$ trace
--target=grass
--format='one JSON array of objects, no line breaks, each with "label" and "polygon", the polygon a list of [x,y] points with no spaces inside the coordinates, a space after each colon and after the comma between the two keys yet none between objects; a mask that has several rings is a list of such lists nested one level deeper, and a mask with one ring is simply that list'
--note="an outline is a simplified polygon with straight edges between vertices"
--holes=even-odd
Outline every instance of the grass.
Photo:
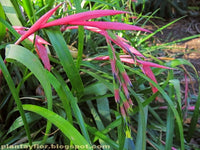
[{"label": "grass", "polygon": [[[0,10],[0,24],[3,28],[0,34],[0,55],[0,138],[1,149],[18,149],[22,148],[38,149],[53,148],[60,149],[64,148],[79,149],[103,149],[124,150],[133,149],[137,150],[156,149],[196,149],[200,148],[193,141],[198,138],[199,131],[198,120],[199,116],[200,94],[191,96],[192,94],[186,82],[184,88],[175,72],[180,71],[186,77],[193,76],[199,80],[197,71],[189,61],[183,59],[171,58],[167,61],[158,58],[156,53],[171,44],[198,37],[199,35],[193,36],[158,46],[148,46],[150,41],[156,33],[161,31],[168,26],[181,19],[181,17],[149,34],[147,30],[135,26],[144,26],[146,22],[151,20],[154,15],[142,15],[130,8],[134,7],[134,2],[120,0],[116,1],[103,1],[99,0],[83,1],[75,0],[70,3],[61,1],[50,1],[47,6],[45,1],[34,1],[28,0],[18,1],[2,0]],[[193,73],[184,70],[183,65],[187,66],[194,70]],[[71,43],[76,51],[76,58],[72,54]],[[143,24],[138,25],[141,20],[145,20]],[[134,13],[138,18],[132,19]],[[182,90],[189,91],[185,95]],[[190,123],[185,122],[190,118]],[[10,9],[6,9],[9,5]]]}]

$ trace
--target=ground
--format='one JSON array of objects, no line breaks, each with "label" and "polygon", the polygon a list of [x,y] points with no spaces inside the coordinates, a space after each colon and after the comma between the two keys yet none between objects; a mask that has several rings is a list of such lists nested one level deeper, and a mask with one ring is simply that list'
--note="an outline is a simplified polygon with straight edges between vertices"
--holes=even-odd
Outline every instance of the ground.
[{"label": "ground", "polygon": [[[190,61],[194,66],[198,72],[198,76],[200,76],[200,19],[199,17],[187,17],[183,19],[182,19],[165,29],[161,32],[156,34],[155,37],[157,40],[155,41],[159,44],[170,42],[188,37],[190,36],[199,35],[199,37],[190,40],[184,41],[181,42],[173,45],[168,48],[164,49],[164,50],[168,55],[169,56],[177,58],[181,58],[180,57]],[[188,78],[189,87],[189,91],[191,95],[196,95],[197,98],[198,90],[198,86],[199,87],[196,76],[195,78],[191,77],[192,78]],[[159,28],[165,25],[174,20],[175,19],[170,19],[172,20],[163,21],[155,20],[156,26],[157,24]],[[183,73],[179,73],[180,80],[182,87],[182,93],[185,93],[184,88],[185,90],[185,84],[184,75]],[[145,28],[150,29],[148,30],[154,31],[157,29],[154,25],[148,24]],[[185,66],[186,70],[191,74],[194,75],[194,71],[191,67]],[[197,139],[192,139],[191,143],[199,145],[200,139],[196,138]],[[190,124],[191,120],[191,118],[187,118],[184,122],[186,124]],[[200,117],[199,119],[199,125],[200,123]]]},{"label": "ground", "polygon": [[[200,18],[196,18],[186,17],[188,18],[184,18],[171,25],[165,29],[155,35],[159,42],[158,44],[170,42],[184,38],[194,35],[196,35],[200,34]],[[174,49],[167,51],[170,53],[180,52],[187,53],[186,59],[199,59],[200,57],[200,38],[196,38],[191,40],[182,42],[177,44],[178,45],[174,45]],[[176,19],[171,19],[166,21],[160,20],[155,20],[156,25],[159,27],[161,27]],[[151,31],[155,31],[157,28],[153,25],[148,25],[144,28],[147,28],[151,30]],[[194,50],[193,51],[193,52],[190,51]]]},{"label": "ground", "polygon": [[[191,36],[198,35],[200,35],[200,19],[199,17],[186,17],[182,19],[173,24],[155,35],[156,38],[159,45],[160,44],[170,42],[181,39]],[[168,48],[164,49],[164,50],[169,56],[176,57],[181,57],[190,61],[195,67],[200,75],[200,36],[197,38],[191,40],[183,41],[179,43],[173,45]],[[160,20],[156,19],[158,20],[153,20],[158,27],[161,27],[176,19],[165,20],[167,21]],[[148,30],[154,31],[157,29],[155,25],[149,24],[144,28],[150,29]],[[189,67],[189,71],[191,71]]]}]

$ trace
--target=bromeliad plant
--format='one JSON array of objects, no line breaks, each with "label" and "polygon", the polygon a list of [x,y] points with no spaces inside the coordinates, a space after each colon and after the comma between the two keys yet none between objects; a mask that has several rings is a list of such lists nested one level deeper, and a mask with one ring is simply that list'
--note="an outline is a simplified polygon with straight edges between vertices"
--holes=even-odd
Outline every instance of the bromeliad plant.
[{"label": "bromeliad plant", "polygon": [[[135,145],[137,149],[146,149],[146,137],[147,112],[145,106],[157,98],[159,91],[167,102],[172,114],[175,116],[179,132],[181,147],[184,150],[184,140],[182,123],[179,112],[175,108],[174,104],[166,93],[159,85],[151,67],[157,68],[168,69],[172,70],[172,68],[147,61],[146,57],[132,46],[129,41],[114,33],[110,30],[127,30],[140,31],[149,33],[150,31],[136,26],[119,22],[99,21],[94,21],[95,18],[121,14],[128,14],[130,12],[114,10],[96,10],[78,13],[57,19],[50,18],[62,4],[59,4],[39,18],[30,28],[19,26],[13,26],[16,32],[22,36],[14,43],[6,46],[6,57],[4,62],[8,61],[17,60],[26,66],[30,70],[29,74],[27,69],[23,72],[24,76],[16,90],[11,78],[1,58],[0,61],[0,67],[10,88],[19,110],[22,117],[15,122],[21,119],[24,124],[29,142],[29,145],[32,145],[32,137],[38,133],[31,134],[28,123],[32,122],[26,118],[33,114],[24,113],[24,110],[34,112],[48,119],[45,134],[40,144],[48,143],[48,136],[52,127],[52,123],[60,129],[64,134],[63,138],[66,143],[79,146],[84,145],[86,149],[93,149],[89,146],[97,141],[102,145],[109,144],[112,149],[134,149]],[[118,110],[122,117],[119,116],[118,112],[114,112],[117,119],[104,128],[94,107],[87,97],[85,100],[89,107],[90,105],[91,113],[95,119],[98,130],[90,126],[88,122],[86,123],[77,103],[81,101],[88,91],[92,91],[90,87],[84,87],[82,79],[80,75],[80,70],[82,74],[88,74],[106,85],[96,83],[97,88],[92,90],[97,97],[100,95],[103,97],[105,93],[105,89],[111,91],[117,105]],[[27,104],[22,106],[19,96],[20,89],[23,84],[33,73],[43,87],[45,95],[44,102],[48,109],[33,105]],[[108,55],[101,56],[83,59],[82,57],[84,29],[97,33],[105,37],[107,43]],[[138,75],[149,82],[152,89],[153,95],[143,103],[144,99],[134,92],[135,85],[132,82],[129,73]],[[61,32],[65,32],[73,29],[78,29],[79,33],[78,54],[77,60],[73,60]],[[105,79],[90,71],[93,66],[89,63],[103,60],[109,62],[111,66],[112,76]],[[137,128],[137,135],[136,142],[132,135],[134,130],[132,125],[132,115],[139,111],[138,125],[142,125]],[[42,61],[44,68],[35,55],[22,46],[17,46],[20,44],[24,45],[25,39],[28,39],[32,44],[37,54]],[[111,129],[113,129],[118,126],[118,133],[119,137],[114,141],[108,137],[113,135],[107,135]],[[51,85],[56,92],[63,106],[53,104],[52,90]],[[51,47],[51,43],[60,61],[48,55],[47,47]],[[59,74],[55,64],[61,66],[61,73],[63,70],[66,72],[68,81],[64,81],[61,74]],[[62,117],[52,111],[62,111],[56,109],[56,106],[64,109],[65,113],[61,112]],[[43,35],[47,35],[50,42],[47,42],[47,38],[43,38],[37,34],[42,28]],[[172,147],[171,140],[164,142],[161,139],[161,143],[166,143],[167,147]],[[8,134],[15,130],[17,127],[9,129]],[[134,103],[133,99],[137,101],[138,106],[133,107]],[[79,125],[80,132],[72,125]],[[95,136],[92,141],[88,132]],[[7,26],[10,31],[14,33],[11,26]],[[28,16],[32,23],[33,21],[30,14]],[[112,80],[112,84],[106,81],[107,79]],[[69,81],[72,87],[71,90],[68,86]],[[123,50],[123,53],[118,51],[119,48]],[[167,136],[171,136],[171,131]],[[75,116],[76,121],[72,120]],[[111,131],[114,136],[116,133]],[[90,69],[84,69],[89,66]],[[61,28],[55,27],[56,26],[61,26]],[[94,91],[99,88],[99,91]],[[103,114],[107,117],[109,115]],[[16,34],[18,38],[20,36]],[[74,63],[76,61],[76,67]],[[132,67],[129,67],[130,63]],[[166,82],[163,86],[166,86]]]},{"label": "bromeliad plant", "polygon": [[[114,35],[109,35],[108,30],[134,30],[138,31],[151,32],[147,30],[136,26],[135,26],[117,22],[90,21],[87,20],[105,16],[125,13],[129,12],[110,10],[96,10],[88,12],[79,13],[74,15],[66,16],[66,17],[49,22],[47,22],[51,16],[58,8],[61,4],[48,12],[39,19],[28,31],[24,31],[25,27],[15,27],[16,31],[22,35],[15,44],[18,44],[28,37],[33,43],[34,32],[40,29],[55,26],[62,25],[79,25],[83,26],[87,29],[89,29],[92,31],[97,32],[104,36],[105,36],[107,42],[110,48],[110,59],[114,80],[114,88],[115,86],[114,92],[116,103],[120,103],[120,107],[121,113],[125,120],[127,111],[131,108],[130,105],[133,105],[132,101],[130,98],[127,86],[129,85],[132,86],[131,82],[128,76],[119,59],[117,59],[116,52],[111,43],[110,40],[120,46],[125,52],[129,53],[133,58],[129,60],[135,59],[134,61],[140,62],[142,64],[140,60],[137,60],[135,56],[145,57],[135,49],[125,42],[126,40],[122,38],[118,37]],[[36,50],[39,56],[42,60],[46,68],[50,71],[50,64],[47,58],[47,51],[43,45],[41,44],[45,44],[49,45],[49,43],[36,36],[35,40],[35,44]],[[143,62],[147,65],[143,65],[142,68],[145,74],[146,74],[152,79],[156,82],[155,78],[148,65],[148,62]],[[79,28],[76,26],[68,27],[65,29],[74,28]],[[153,87],[154,94],[157,90]],[[122,86],[123,90],[120,90]],[[163,66],[163,68],[168,68]]]},{"label": "bromeliad plant", "polygon": [[[105,37],[109,47],[109,57],[106,58],[110,60],[114,81],[114,91],[115,101],[120,104],[121,113],[125,120],[129,110],[133,104],[130,98],[127,86],[133,86],[116,52],[110,41],[114,42],[116,44],[122,48],[124,52],[130,55],[120,55],[122,61],[127,63],[136,64],[140,66],[144,74],[157,83],[154,75],[149,66],[162,68],[169,69],[171,68],[166,67],[149,62],[143,61],[136,58],[139,57],[145,58],[141,53],[127,43],[125,39],[113,34],[106,30],[134,30],[138,31],[151,32],[147,30],[136,26],[135,26],[117,22],[90,21],[87,20],[105,16],[125,13],[129,13],[128,12],[112,10],[98,10],[87,12],[79,13],[74,15],[66,16],[66,17],[49,22],[47,22],[51,16],[58,8],[61,4],[48,12],[39,19],[28,31],[23,31],[28,28],[20,27],[14,27],[17,32],[22,35],[15,44],[18,44],[27,38],[34,43],[34,32],[43,28],[61,25],[76,25],[65,28],[68,29],[78,28],[77,24],[83,26],[88,30],[99,33]],[[49,45],[49,43],[43,40],[43,39],[36,35],[35,40],[35,44],[36,50],[39,56],[43,62],[46,68],[50,71],[50,64],[48,58],[47,50],[45,48],[42,44],[46,44]],[[150,83],[152,87],[153,93],[156,93],[158,90]],[[102,60],[100,59],[106,60],[105,58],[99,57],[94,60]]]}]

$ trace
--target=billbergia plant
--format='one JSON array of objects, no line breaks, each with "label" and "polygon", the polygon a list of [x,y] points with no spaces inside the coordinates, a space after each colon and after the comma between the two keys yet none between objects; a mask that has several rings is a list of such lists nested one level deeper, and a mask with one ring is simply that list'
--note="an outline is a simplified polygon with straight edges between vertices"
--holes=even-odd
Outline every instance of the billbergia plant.
[{"label": "billbergia plant", "polygon": [[[187,65],[195,70],[192,64],[183,59],[172,59],[168,62],[161,58],[152,56],[145,52],[146,41],[163,28],[153,32],[140,27],[129,21],[130,18],[138,20],[137,16],[132,16],[131,5],[135,1],[113,1],[113,3],[105,1],[94,2],[77,0],[59,3],[52,1],[37,1],[25,0],[19,1],[1,0],[0,15],[0,24],[3,30],[0,34],[6,36],[1,40],[0,75],[0,101],[0,121],[2,125],[0,133],[0,141],[1,149],[23,148],[36,149],[109,149],[118,150],[173,149],[184,149],[189,147],[193,138],[198,119],[199,96],[196,104],[191,107],[189,100],[189,95],[185,94],[182,101],[180,81],[174,77],[174,72],[178,70],[185,72],[185,82],[190,74],[177,66]],[[184,126],[184,120],[189,116],[193,117],[189,126]],[[184,91],[189,92],[187,81]],[[157,51],[149,46],[147,51]],[[12,9],[12,14],[7,8]]]}]

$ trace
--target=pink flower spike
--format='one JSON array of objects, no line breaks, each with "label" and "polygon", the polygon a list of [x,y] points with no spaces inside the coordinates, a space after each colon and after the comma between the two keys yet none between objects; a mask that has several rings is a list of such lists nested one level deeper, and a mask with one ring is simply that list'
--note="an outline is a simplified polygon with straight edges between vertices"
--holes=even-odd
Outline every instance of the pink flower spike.
[{"label": "pink flower spike", "polygon": [[87,20],[101,17],[105,16],[116,15],[118,14],[129,13],[125,11],[109,10],[92,10],[94,11],[89,11],[76,14],[64,17],[65,18],[61,18],[54,21],[48,22],[50,23],[43,24],[42,28],[44,28],[52,26],[61,25],[65,25],[69,24],[69,22],[79,21],[83,21]]},{"label": "pink flower spike", "polygon": [[[95,27],[88,26],[84,26],[84,29],[92,31],[98,33],[105,32],[105,31]],[[78,26],[69,26],[61,30],[64,31],[68,29],[78,29]]]},{"label": "pink flower spike", "polygon": [[126,114],[126,113],[123,106],[124,105],[120,106],[120,110],[123,117],[125,120]]},{"label": "pink flower spike", "polygon": [[[98,33],[104,36],[108,39],[110,40],[122,48],[124,51],[125,52],[129,51],[130,52],[137,56],[145,58],[141,53],[134,48],[125,42],[129,42],[127,40],[116,35],[117,39],[115,39],[115,40],[111,38],[105,30],[101,30],[101,29],[95,27],[85,26],[84,27],[85,29]],[[69,29],[76,29],[79,27],[77,26],[71,26],[69,27],[68,27],[64,30]]]},{"label": "pink flower spike", "polygon": [[135,64],[135,61],[131,58],[122,58],[124,57],[120,58],[121,61],[125,63],[134,64]]},{"label": "pink flower spike", "polygon": [[93,58],[93,60],[109,60],[109,56],[101,56]]},{"label": "pink flower spike", "polygon": [[40,29],[43,24],[45,24],[50,17],[62,4],[62,3],[58,5],[54,8],[49,11],[45,14],[37,21],[35,23],[24,35],[21,35],[23,36],[19,38],[15,44],[18,44],[25,39],[30,35],[34,33],[36,31]]},{"label": "pink flower spike", "polygon": [[[84,27],[85,29],[98,33],[104,36],[108,39],[110,40],[122,48],[124,51],[125,52],[129,51],[130,52],[137,56],[145,58],[141,53],[134,48],[125,42],[129,42],[127,40],[116,35],[117,39],[115,39],[115,40],[111,38],[105,30],[101,30],[101,29],[95,27],[85,26]],[[65,31],[67,29],[76,29],[79,27],[77,26],[71,26],[66,28],[65,27]]]},{"label": "pink flower spike", "polygon": [[128,101],[130,105],[133,105],[133,103],[130,97]]},{"label": "pink flower spike", "polygon": [[[144,74],[154,81],[156,84],[157,82],[157,81],[150,67],[151,66],[143,65],[141,68]],[[150,83],[149,84],[151,85],[153,93],[155,93],[159,90],[155,87]]]},{"label": "pink flower spike", "polygon": [[129,94],[127,86],[125,83],[122,83],[123,90],[125,94],[127,99],[129,99]]},{"label": "pink flower spike", "polygon": [[150,32],[150,31],[137,26],[127,24],[118,22],[112,22],[96,21],[72,21],[74,22],[69,22],[70,25],[77,25],[90,26],[98,28],[104,30],[134,30],[139,31]]},{"label": "pink flower spike", "polygon": [[158,108],[160,109],[164,109],[164,110],[168,109],[168,106],[162,106]]},{"label": "pink flower spike", "polygon": [[188,82],[187,75],[186,72],[184,76],[185,80],[185,98],[184,99],[185,105],[187,108],[187,104],[188,92]]},{"label": "pink flower spike", "polygon": [[47,49],[41,44],[37,42],[35,43],[36,51],[38,54],[38,55],[41,59],[46,69],[50,71],[51,67],[48,56]]},{"label": "pink flower spike", "polygon": [[115,36],[121,41],[128,43],[131,43],[129,41],[117,35]]},{"label": "pink flower spike", "polygon": [[[172,147],[171,146],[171,150],[178,150],[176,148]],[[167,144],[165,142],[161,140],[161,144],[162,142],[165,146]]]},{"label": "pink flower spike", "polygon": [[[34,43],[34,39],[35,37],[35,48],[38,55],[41,59],[46,69],[47,68],[50,72],[50,68],[51,68],[47,52],[46,48],[41,44],[51,45],[49,43],[39,36],[37,35],[34,37],[34,34],[30,34],[32,35],[28,36],[28,40],[29,40],[33,43]],[[14,27],[19,34],[23,35],[27,33],[28,32],[23,30],[27,28],[24,27]]]},{"label": "pink flower spike", "polygon": [[29,28],[21,26],[14,26],[12,27],[16,30],[25,30],[29,29]]},{"label": "pink flower spike", "polygon": [[[187,105],[187,110],[192,111],[196,110],[195,109],[195,106],[188,106]],[[159,109],[167,109],[169,107],[165,106],[161,106],[163,107],[159,107]],[[186,106],[185,106],[183,107],[182,108],[182,109],[186,108]],[[200,111],[200,108],[199,109]]]},{"label": "pink flower spike", "polygon": [[164,66],[150,62],[139,60],[137,60],[137,62],[143,65],[153,67],[167,69],[172,69],[172,68]]},{"label": "pink flower spike", "polygon": [[[190,111],[194,111],[195,110],[195,106],[189,106],[186,108]],[[200,108],[199,109],[200,111]]]},{"label": "pink flower spike", "polygon": [[129,51],[135,55],[141,57],[145,58],[140,52],[133,47],[126,43],[122,41],[118,41],[120,45],[124,48],[123,50],[126,54],[128,52],[129,54]]},{"label": "pink flower spike", "polygon": [[123,58],[133,58],[129,55],[120,55],[120,59]]},{"label": "pink flower spike", "polygon": [[111,65],[112,73],[116,73],[116,69],[115,66],[116,68],[116,64],[115,60],[110,60]]},{"label": "pink flower spike", "polygon": [[129,101],[124,101],[126,102],[123,102],[124,107],[126,111],[127,112],[130,107],[129,103],[127,102]]},{"label": "pink flower spike", "polygon": [[[41,36],[36,35],[36,38],[35,39],[38,43],[47,45],[51,45],[51,44],[47,42],[47,41],[40,37]],[[28,37],[27,37],[33,44],[34,42],[34,34],[32,34]],[[22,35],[23,35],[28,31],[18,30],[17,30],[18,33]]]},{"label": "pink flower spike", "polygon": [[[47,42],[47,41],[40,37],[41,36],[36,35],[36,39],[35,40],[39,43],[42,44],[47,45],[51,45],[51,44]],[[31,38],[34,40],[34,38],[31,36],[35,36],[33,34],[28,37]]]},{"label": "pink flower spike", "polygon": [[133,19],[137,19],[139,17],[133,16],[129,18]]},{"label": "pink flower spike", "polygon": [[[123,62],[131,64],[135,64],[135,62],[131,57],[130,55],[120,55],[120,60]],[[96,57],[91,60],[109,60],[109,56],[98,56],[100,57]]]},{"label": "pink flower spike", "polygon": [[[157,81],[150,67],[154,67],[166,69],[173,69],[171,68],[160,65],[150,62],[143,61],[139,60],[136,61],[141,64],[142,64],[142,67],[141,68],[144,74],[154,81],[156,84],[157,82]],[[155,93],[159,90],[150,83],[148,84],[150,84],[152,88],[152,92]]]},{"label": "pink flower spike", "polygon": [[120,102],[119,89],[114,89],[114,95],[116,103],[119,103]]},{"label": "pink flower spike", "polygon": [[124,80],[126,84],[128,84],[132,87],[133,86],[131,82],[129,77],[126,72],[122,72],[124,73],[121,73]]}]

